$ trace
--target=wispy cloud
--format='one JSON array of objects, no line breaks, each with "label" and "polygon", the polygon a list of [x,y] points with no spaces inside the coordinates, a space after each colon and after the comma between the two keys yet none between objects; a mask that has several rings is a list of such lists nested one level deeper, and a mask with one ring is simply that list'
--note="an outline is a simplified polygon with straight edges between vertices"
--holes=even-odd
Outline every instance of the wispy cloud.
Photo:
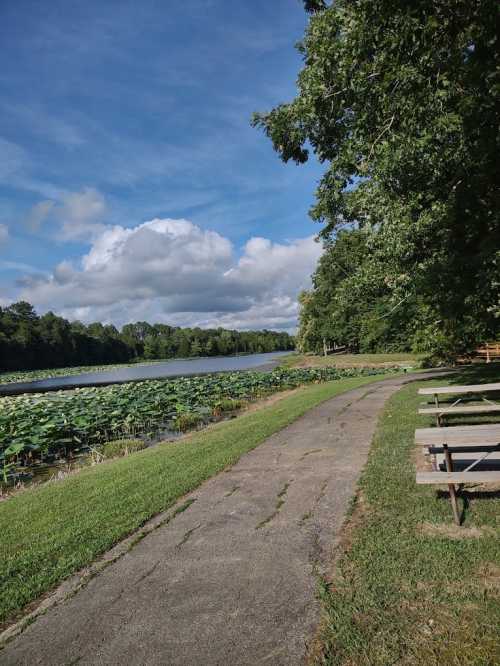
[{"label": "wispy cloud", "polygon": [[22,125],[28,133],[47,139],[68,148],[74,148],[82,145],[85,141],[79,128],[65,120],[47,111],[39,104],[11,104],[3,103],[0,108],[3,114],[10,117],[10,122],[18,125]]},{"label": "wispy cloud", "polygon": [[8,227],[4,224],[0,224],[0,247],[6,244],[9,238],[9,231]]}]

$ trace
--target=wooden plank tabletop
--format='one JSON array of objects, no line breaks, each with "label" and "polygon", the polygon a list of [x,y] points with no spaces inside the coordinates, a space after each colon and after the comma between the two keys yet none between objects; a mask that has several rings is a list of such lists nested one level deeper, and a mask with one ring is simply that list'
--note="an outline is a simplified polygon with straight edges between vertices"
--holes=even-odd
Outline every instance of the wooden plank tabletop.
[{"label": "wooden plank tabletop", "polygon": [[415,429],[415,444],[422,446],[438,446],[444,444],[456,446],[461,444],[471,446],[484,444],[491,445],[500,442],[500,424],[477,424],[479,425],[461,426],[452,426]]},{"label": "wooden plank tabletop", "polygon": [[480,393],[495,391],[500,391],[500,382],[486,384],[454,386],[452,385],[443,387],[425,388],[418,389],[418,394],[423,395],[459,394]]},{"label": "wooden plank tabletop", "polygon": [[417,472],[416,479],[417,484],[447,484],[478,483],[493,483],[500,482],[500,471],[482,471],[476,472],[473,471],[469,472]]}]

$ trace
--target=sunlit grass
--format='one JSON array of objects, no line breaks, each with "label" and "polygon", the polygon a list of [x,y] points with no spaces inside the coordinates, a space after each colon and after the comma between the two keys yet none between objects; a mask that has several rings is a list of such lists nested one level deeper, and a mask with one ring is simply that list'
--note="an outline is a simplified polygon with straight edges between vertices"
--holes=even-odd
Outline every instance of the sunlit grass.
[{"label": "sunlit grass", "polygon": [[373,367],[389,365],[399,365],[418,366],[422,358],[422,355],[409,353],[364,354],[334,354],[326,356],[318,355],[298,354],[291,354],[280,359],[280,365],[287,367],[334,367],[341,368],[364,367]]},{"label": "sunlit grass", "polygon": [[[432,420],[418,415],[416,410],[423,397],[417,395],[418,383],[404,388],[391,399],[380,422],[350,521],[346,527],[343,552],[330,585],[321,585],[326,617],[323,629],[321,654],[316,663],[382,666],[389,664],[500,664],[500,494],[497,489],[485,485],[481,495],[471,489],[464,496],[466,501],[464,527],[454,527],[448,494],[429,486],[415,486],[415,428],[434,425]],[[478,382],[481,378],[492,380],[491,371],[467,371],[451,380],[454,384]],[[440,385],[448,382],[432,380],[432,385]]]}]

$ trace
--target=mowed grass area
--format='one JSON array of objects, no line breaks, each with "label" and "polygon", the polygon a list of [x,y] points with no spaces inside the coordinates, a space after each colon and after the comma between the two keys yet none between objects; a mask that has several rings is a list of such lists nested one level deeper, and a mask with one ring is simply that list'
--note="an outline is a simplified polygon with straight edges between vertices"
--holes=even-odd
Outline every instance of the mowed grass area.
[{"label": "mowed grass area", "polygon": [[[422,454],[414,445],[414,428],[434,426],[433,420],[417,415],[417,407],[425,398],[416,394],[420,386],[472,383],[499,380],[498,367],[475,370],[466,369],[448,382],[432,380],[409,385],[401,390],[391,399],[379,424],[367,466],[362,476],[359,491],[346,527],[340,559],[330,581],[321,586],[325,617],[316,663],[367,666],[395,664],[457,665],[462,664],[487,665],[500,664],[500,486],[469,486],[460,500],[462,509],[466,500],[463,528],[454,526],[448,493],[435,486],[416,486],[415,481],[415,463]],[[449,424],[459,425],[458,419],[449,419]]]},{"label": "mowed grass area", "polygon": [[335,395],[384,378],[375,376],[348,378],[301,388],[275,403],[244,414],[233,420],[217,424],[175,443],[165,443],[138,453],[87,469],[65,479],[29,489],[0,504],[0,623],[11,618],[26,605],[69,575],[89,563],[156,514],[172,506],[176,500],[194,489],[205,480],[236,462],[241,455],[259,445],[269,436],[292,422],[314,406]]},{"label": "mowed grass area", "polygon": [[321,355],[313,355],[296,353],[280,358],[280,365],[291,368],[318,367],[334,367],[341,368],[364,367],[390,366],[400,364],[406,364],[418,367],[423,357],[423,354],[401,353],[373,354],[338,354],[325,356]]}]

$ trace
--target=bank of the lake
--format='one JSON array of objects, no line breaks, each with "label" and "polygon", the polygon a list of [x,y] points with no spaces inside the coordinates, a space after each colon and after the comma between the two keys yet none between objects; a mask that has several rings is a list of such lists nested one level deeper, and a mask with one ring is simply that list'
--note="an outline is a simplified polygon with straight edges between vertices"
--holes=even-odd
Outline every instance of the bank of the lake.
[{"label": "bank of the lake", "polygon": [[[13,395],[70,389],[88,386],[99,386],[156,379],[194,376],[219,372],[233,372],[254,369],[270,370],[278,365],[279,359],[290,353],[277,351],[257,354],[245,354],[230,356],[204,357],[196,357],[184,359],[173,359],[147,363],[94,367],[89,366],[80,368],[62,368],[58,370],[35,371],[26,373],[8,374],[4,384],[0,374],[0,395]],[[37,379],[37,373],[44,374]],[[23,381],[24,374],[29,381]],[[9,381],[14,377],[16,381]]]},{"label": "bank of the lake", "polygon": [[0,620],[4,622],[25,606],[75,571],[91,562],[154,515],[172,506],[174,502],[210,477],[236,462],[241,455],[259,445],[268,437],[292,422],[311,408],[329,398],[351,389],[383,379],[381,375],[345,378],[304,387],[273,404],[243,414],[234,420],[222,422],[190,435],[176,443],[167,443],[87,469],[61,480],[30,488],[0,504],[0,552],[0,585],[3,591],[0,603]]},{"label": "bank of the lake", "polygon": [[71,460],[75,457],[101,448],[105,443],[118,438],[140,437],[147,440],[165,438],[167,431],[184,430],[209,421],[225,412],[233,410],[245,402],[304,384],[353,377],[371,375],[378,371],[367,369],[352,369],[340,370],[333,368],[288,369],[278,368],[270,372],[250,371],[124,383],[109,386],[79,388],[72,391],[61,391],[5,397],[1,398],[0,425],[0,471],[4,484],[27,480],[25,476],[40,464],[51,464],[60,460]]},{"label": "bank of the lake", "polygon": [[393,353],[350,353],[330,354],[326,356],[307,353],[287,353],[280,358],[280,364],[285,367],[296,368],[321,367],[352,368],[367,367],[377,368],[384,367],[408,367],[417,368],[420,366],[425,354],[420,354],[408,352],[395,352]]}]

